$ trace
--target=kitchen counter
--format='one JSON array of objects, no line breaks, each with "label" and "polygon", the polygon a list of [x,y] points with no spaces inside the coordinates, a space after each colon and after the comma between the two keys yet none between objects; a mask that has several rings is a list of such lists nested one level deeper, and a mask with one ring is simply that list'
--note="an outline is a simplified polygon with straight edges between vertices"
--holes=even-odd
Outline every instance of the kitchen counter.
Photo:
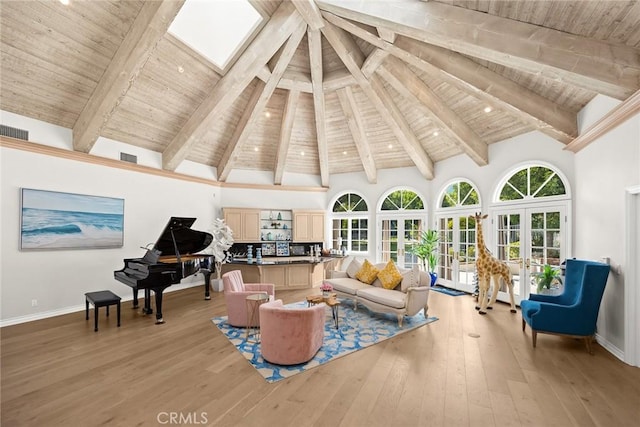
[{"label": "kitchen counter", "polygon": [[297,289],[319,287],[326,276],[326,270],[332,270],[338,267],[345,257],[329,256],[319,258],[295,256],[293,257],[264,257],[262,264],[257,264],[254,257],[252,264],[248,263],[246,258],[235,259],[222,265],[222,274],[234,270],[240,270],[245,283],[274,283],[277,289]]},{"label": "kitchen counter", "polygon": [[[346,258],[341,256],[334,256],[320,257],[320,258],[305,256],[307,257],[263,257],[261,264],[257,263],[255,258],[253,258],[252,264],[260,265],[279,265],[302,264],[314,264],[327,263]],[[227,262],[230,264],[249,264],[246,258],[240,258]]]}]

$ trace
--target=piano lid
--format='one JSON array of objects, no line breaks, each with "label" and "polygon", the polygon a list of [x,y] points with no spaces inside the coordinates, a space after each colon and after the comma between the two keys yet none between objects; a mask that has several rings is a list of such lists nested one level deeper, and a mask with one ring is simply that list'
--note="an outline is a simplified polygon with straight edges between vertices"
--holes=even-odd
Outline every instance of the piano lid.
[{"label": "piano lid", "polygon": [[171,217],[160,236],[155,244],[154,248],[160,251],[162,255],[177,255],[175,249],[173,237],[175,237],[175,241],[180,255],[193,254],[203,250],[211,244],[213,237],[210,233],[194,230],[190,228],[197,218]]}]

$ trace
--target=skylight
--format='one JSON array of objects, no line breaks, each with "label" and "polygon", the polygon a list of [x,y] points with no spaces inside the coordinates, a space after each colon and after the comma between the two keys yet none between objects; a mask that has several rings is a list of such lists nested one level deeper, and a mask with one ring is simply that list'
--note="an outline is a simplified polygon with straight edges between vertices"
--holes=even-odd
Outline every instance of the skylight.
[{"label": "skylight", "polygon": [[219,68],[223,70],[235,53],[263,18],[247,0],[186,0],[170,27],[169,32],[186,44],[206,57]]}]

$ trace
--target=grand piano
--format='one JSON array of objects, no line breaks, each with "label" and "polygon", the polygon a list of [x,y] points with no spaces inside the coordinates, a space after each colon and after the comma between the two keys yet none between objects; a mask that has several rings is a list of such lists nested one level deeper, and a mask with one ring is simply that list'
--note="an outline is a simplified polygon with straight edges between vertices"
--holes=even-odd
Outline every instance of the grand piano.
[{"label": "grand piano", "polygon": [[133,308],[138,308],[138,289],[145,289],[143,314],[152,314],[150,292],[155,293],[156,316],[156,324],[164,323],[162,312],[162,305],[163,291],[168,287],[179,282],[186,277],[200,272],[204,273],[205,281],[205,299],[210,299],[210,277],[214,268],[213,255],[196,253],[209,246],[213,239],[212,234],[190,229],[197,218],[171,217],[168,223],[152,249],[148,249],[143,258],[124,259],[125,266],[122,270],[114,271],[114,278],[119,281],[133,288]]}]

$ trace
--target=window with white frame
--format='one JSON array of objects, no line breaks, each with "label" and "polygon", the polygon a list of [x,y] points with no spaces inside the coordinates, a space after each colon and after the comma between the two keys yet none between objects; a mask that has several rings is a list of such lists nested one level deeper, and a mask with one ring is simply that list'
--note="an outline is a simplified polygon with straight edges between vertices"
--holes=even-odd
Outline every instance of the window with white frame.
[{"label": "window with white frame", "polygon": [[368,252],[368,230],[369,226],[368,209],[368,205],[361,195],[353,193],[344,193],[337,198],[332,208],[332,248],[340,250],[344,247],[348,252]]}]

